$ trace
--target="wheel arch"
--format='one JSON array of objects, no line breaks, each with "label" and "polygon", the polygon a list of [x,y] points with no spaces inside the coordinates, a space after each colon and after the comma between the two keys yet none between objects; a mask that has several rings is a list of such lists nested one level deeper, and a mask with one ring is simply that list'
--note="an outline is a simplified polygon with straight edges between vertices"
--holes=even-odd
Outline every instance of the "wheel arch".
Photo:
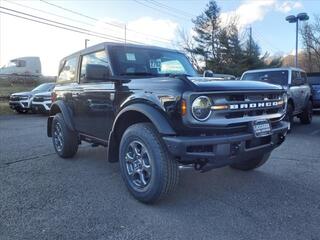
[{"label": "wheel arch", "polygon": [[48,137],[52,137],[51,131],[52,125],[52,121],[54,117],[57,113],[61,113],[66,124],[69,130],[75,131],[74,125],[73,121],[71,117],[71,111],[62,100],[58,100],[51,105],[50,110],[50,116],[48,117],[47,124],[47,135]]},{"label": "wheel arch", "polygon": [[145,104],[141,103],[137,103],[128,106],[121,110],[114,121],[112,129],[109,136],[108,143],[107,157],[109,162],[114,162],[118,161],[119,145],[123,134],[126,129],[130,126],[136,123],[143,122],[148,122],[152,123],[157,130],[161,135],[176,135],[175,131],[172,127],[169,121],[159,110],[152,106]]},{"label": "wheel arch", "polygon": [[294,102],[292,98],[289,98],[288,101],[288,106],[290,104],[293,108],[293,112],[295,110],[295,106]]}]

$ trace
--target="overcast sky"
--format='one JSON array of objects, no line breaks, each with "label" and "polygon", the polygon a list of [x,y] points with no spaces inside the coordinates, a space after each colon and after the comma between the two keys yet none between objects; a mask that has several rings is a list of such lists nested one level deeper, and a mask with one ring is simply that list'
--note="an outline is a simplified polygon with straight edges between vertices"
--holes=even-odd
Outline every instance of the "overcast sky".
[{"label": "overcast sky", "polygon": [[[123,25],[127,25],[127,39],[132,41],[168,47],[175,47],[172,43],[177,39],[177,29],[182,28],[190,32],[193,26],[191,19],[196,17],[205,7],[209,0],[131,0],[63,1],[49,1],[49,2],[86,15],[93,19],[77,15],[39,0],[23,1],[0,0],[0,6],[75,26],[119,38],[123,38],[125,34]],[[84,40],[89,39],[89,46],[107,40],[59,29],[0,13],[0,66],[14,58],[26,56],[40,56],[42,64],[43,75],[56,75],[59,60],[63,57],[84,47]],[[240,1],[226,0],[217,2],[221,9],[221,17],[224,22],[229,16],[237,14],[240,26],[244,34],[247,27],[252,26],[254,39],[258,41],[263,51],[267,51],[273,54],[288,54],[295,48],[295,25],[287,23],[284,19],[288,15],[306,11],[310,16],[312,22],[313,14],[320,13],[320,1],[316,0],[302,1],[258,0],[246,0]],[[8,10],[0,9],[0,11],[10,12]],[[170,10],[166,6],[172,7]]]}]

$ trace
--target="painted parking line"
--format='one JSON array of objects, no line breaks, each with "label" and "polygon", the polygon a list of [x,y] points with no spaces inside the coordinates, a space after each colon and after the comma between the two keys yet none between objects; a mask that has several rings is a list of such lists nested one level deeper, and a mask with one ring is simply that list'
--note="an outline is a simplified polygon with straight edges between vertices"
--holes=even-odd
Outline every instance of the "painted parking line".
[{"label": "painted parking line", "polygon": [[319,133],[320,133],[320,129],[314,131],[309,135],[315,135]]}]

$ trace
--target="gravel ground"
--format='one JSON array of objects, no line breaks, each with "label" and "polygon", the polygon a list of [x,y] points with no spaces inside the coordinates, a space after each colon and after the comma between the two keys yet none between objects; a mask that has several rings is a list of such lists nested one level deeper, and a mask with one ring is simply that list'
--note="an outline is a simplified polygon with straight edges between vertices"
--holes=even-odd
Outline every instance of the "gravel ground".
[{"label": "gravel ground", "polygon": [[203,174],[190,170],[181,171],[179,187],[170,197],[155,205],[145,205],[138,202],[128,193],[120,176],[118,164],[105,162],[106,150],[101,147],[92,148],[83,144],[73,160],[61,160],[54,152],[51,141],[46,135],[46,117],[35,115],[20,115],[0,116],[0,239],[110,239],[267,239],[305,239],[315,240],[320,238],[320,115],[318,114],[311,125],[301,125],[298,121],[283,145],[274,151],[269,161],[263,167],[251,172],[240,172],[227,167],[213,170]]}]

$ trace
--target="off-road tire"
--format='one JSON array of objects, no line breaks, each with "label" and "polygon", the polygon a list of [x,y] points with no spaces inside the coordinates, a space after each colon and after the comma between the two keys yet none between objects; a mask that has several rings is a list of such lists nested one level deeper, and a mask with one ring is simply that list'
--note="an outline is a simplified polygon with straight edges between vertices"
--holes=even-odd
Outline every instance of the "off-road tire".
[{"label": "off-road tire", "polygon": [[[179,174],[178,162],[174,159],[172,157],[168,151],[155,127],[150,123],[138,123],[127,128],[123,135],[120,143],[119,160],[122,177],[130,193],[138,200],[145,203],[153,203],[163,198],[173,191],[178,182]],[[149,166],[151,166],[151,172],[148,184],[140,188],[135,185],[128,171],[128,164],[131,164],[132,160],[128,161],[126,157],[131,144],[136,142],[141,143],[147,151],[148,155]]]},{"label": "off-road tire", "polygon": [[300,116],[300,122],[303,124],[310,124],[312,122],[313,106],[312,102],[309,100],[307,105],[303,111]]},{"label": "off-road tire", "polygon": [[[54,117],[52,123],[52,139],[54,147],[55,150],[58,155],[63,158],[72,158],[76,153],[78,149],[78,136],[76,132],[70,130],[67,126],[61,113],[57,113]],[[57,141],[57,127],[59,127],[61,134],[60,136],[62,140],[62,142],[61,146],[58,146]]]},{"label": "off-road tire", "polygon": [[269,159],[270,155],[270,153],[266,153],[262,155],[255,158],[244,161],[238,162],[231,165],[229,166],[232,168],[239,170],[247,171],[255,169],[261,166]]}]

